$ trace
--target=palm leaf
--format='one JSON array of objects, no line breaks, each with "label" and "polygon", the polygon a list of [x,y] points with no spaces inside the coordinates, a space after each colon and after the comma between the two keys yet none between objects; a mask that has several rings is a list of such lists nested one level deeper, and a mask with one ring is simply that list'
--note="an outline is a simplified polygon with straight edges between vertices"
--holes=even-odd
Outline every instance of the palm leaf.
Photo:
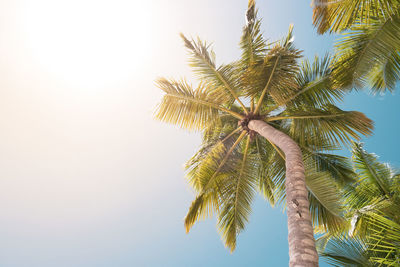
[{"label": "palm leaf", "polygon": [[310,210],[313,221],[314,227],[320,231],[325,232],[329,230],[331,232],[337,232],[342,228],[345,223],[342,217],[343,208],[343,204],[341,200],[341,194],[338,186],[332,178],[329,172],[316,171],[309,162],[309,158],[305,160],[306,166],[306,182],[309,193]]},{"label": "palm leaf", "polygon": [[400,224],[388,218],[383,214],[373,213],[373,212],[369,214],[369,223],[372,227],[374,233],[368,237],[368,242],[369,250],[377,254],[371,258],[372,261],[381,264],[388,266],[398,266],[400,263]]},{"label": "palm leaf", "polygon": [[246,132],[242,132],[234,143],[233,143],[228,150],[223,141],[217,142],[202,158],[197,154],[189,162],[189,166],[188,179],[199,193],[193,202],[185,219],[185,226],[187,233],[197,220],[208,216],[214,207],[219,205],[218,199],[221,197],[222,191],[222,186],[226,177],[229,177],[232,173],[236,173],[236,169],[238,158],[238,146]]},{"label": "palm leaf", "polygon": [[237,101],[246,113],[248,112],[246,108],[239,98],[238,94],[239,94],[238,82],[237,76],[235,72],[235,66],[231,64],[221,66],[217,68],[215,61],[215,55],[213,51],[209,51],[210,46],[203,42],[199,38],[196,43],[196,41],[187,39],[182,33],[181,36],[184,42],[186,47],[190,52],[192,56],[190,61],[190,65],[194,68],[195,73],[199,74],[202,80],[204,80],[213,85],[214,90],[218,91],[220,93],[231,97],[230,102]]},{"label": "palm leaf", "polygon": [[[294,137],[294,139],[299,141],[300,145],[311,143],[315,140],[315,137],[321,136],[321,140],[327,140],[332,144],[338,145],[341,143],[349,143],[351,138],[360,139],[358,132],[365,135],[370,135],[373,127],[372,121],[363,114],[355,111],[343,111],[332,105],[328,105],[322,108],[313,108],[309,107],[295,108],[287,108],[281,115],[283,116],[275,116],[267,118],[267,121],[290,120],[290,135]],[[319,145],[323,145],[322,141]]]},{"label": "palm leaf", "polygon": [[378,18],[381,20],[385,20],[396,12],[399,5],[398,1],[388,0],[313,0],[313,24],[317,27],[318,33],[322,34],[330,30],[330,32],[340,32],[346,30],[354,24],[369,24],[372,19]]},{"label": "palm leaf", "polygon": [[383,93],[386,88],[390,91],[393,91],[396,85],[396,83],[400,78],[400,55],[398,51],[397,53],[393,53],[387,57],[386,62],[381,63],[376,65],[368,74],[367,78],[371,85],[372,91],[376,93],[378,92]]},{"label": "palm leaf", "polygon": [[191,130],[199,130],[207,126],[209,122],[217,119],[220,112],[224,112],[233,116],[240,117],[242,116],[235,112],[222,107],[222,105],[225,101],[224,96],[217,94],[212,91],[210,91],[206,85],[201,83],[195,90],[189,84],[184,81],[179,82],[162,78],[157,81],[158,86],[166,93],[158,107],[156,114],[156,118],[162,121],[178,125],[183,128]]},{"label": "palm leaf", "polygon": [[319,251],[319,255],[326,260],[326,261],[334,266],[359,267],[370,267],[374,266],[369,260],[369,255],[367,251],[363,241],[359,239],[351,239],[345,236],[341,236],[339,237],[330,239],[325,246],[323,251]]},{"label": "palm leaf", "polygon": [[[278,164],[274,164],[276,157],[280,157],[268,141],[263,138],[256,136],[255,140],[252,144],[252,150],[255,156],[256,156],[253,162],[258,165],[258,172],[256,177],[258,177],[259,191],[269,203],[273,206],[275,205],[277,200],[275,195],[276,187],[274,180],[283,181],[284,174],[284,163],[283,159],[277,159],[283,166],[283,168],[281,168],[276,172],[274,167]],[[271,164],[276,165],[272,168]],[[281,190],[285,190],[284,189],[281,185]]]},{"label": "palm leaf", "polygon": [[319,151],[315,151],[303,147],[303,154],[307,157],[313,158],[310,162],[317,171],[324,172],[329,172],[330,176],[338,183],[341,185],[347,185],[351,183],[355,182],[356,176],[354,172],[351,164],[348,159],[348,158],[341,156],[333,154],[325,153]]},{"label": "palm leaf", "polygon": [[[338,86],[360,88],[368,86],[374,88],[376,92],[380,91],[382,92],[386,89],[393,90],[395,85],[395,81],[400,75],[399,61],[400,43],[400,38],[398,34],[400,30],[400,15],[397,13],[384,22],[375,21],[368,25],[357,26],[351,27],[352,31],[344,34],[335,47],[336,51],[336,59],[333,73]],[[384,70],[388,70],[387,74]]]},{"label": "palm leaf", "polygon": [[390,190],[390,186],[389,181],[391,177],[391,170],[389,166],[385,164],[379,162],[376,155],[367,152],[363,149],[362,144],[353,142],[353,151],[352,149],[353,157],[353,161],[359,177],[361,181],[365,180],[368,186],[373,186],[379,190],[381,194],[389,196],[391,195]]},{"label": "palm leaf", "polygon": [[303,105],[318,107],[322,107],[343,99],[343,91],[333,86],[331,79],[331,70],[330,65],[331,63],[328,55],[325,55],[322,59],[315,56],[314,60],[311,64],[308,60],[304,61],[297,77],[298,89],[293,96],[286,100],[286,105],[295,106],[297,107]]},{"label": "palm leaf", "polygon": [[240,61],[245,69],[246,68],[250,67],[256,62],[262,60],[267,50],[267,46],[260,29],[261,25],[261,20],[257,19],[257,13],[258,11],[255,7],[255,1],[249,1],[249,5],[246,18],[247,19],[247,23],[243,29],[243,33],[240,42],[240,46],[242,53],[241,59]]},{"label": "palm leaf", "polygon": [[202,171],[200,170],[210,168],[210,165],[214,164],[215,166],[215,161],[222,160],[225,156],[228,149],[227,148],[233,146],[234,142],[239,136],[238,129],[234,130],[228,126],[220,128],[220,131],[211,138],[203,143],[201,147],[195,155],[186,163],[185,168],[187,172],[186,176],[188,180],[193,187],[196,191],[201,192],[203,189],[206,182],[203,180]]},{"label": "palm leaf", "polygon": [[277,104],[283,103],[286,98],[291,95],[296,88],[296,82],[295,78],[299,68],[297,61],[300,58],[301,52],[293,47],[292,42],[292,28],[290,28],[288,35],[282,42],[281,44],[276,44],[268,51],[263,60],[256,62],[251,69],[244,73],[244,83],[248,85],[244,89],[246,96],[257,99],[257,104],[254,111],[256,114],[267,101],[267,95],[271,97]]},{"label": "palm leaf", "polygon": [[255,192],[256,186],[252,162],[252,158],[249,154],[250,137],[247,137],[247,139],[241,159],[237,164],[241,168],[237,171],[233,172],[223,181],[221,197],[222,199],[218,216],[218,226],[226,245],[233,251],[236,246],[236,236],[244,229],[245,225],[248,221],[251,210],[251,203]]},{"label": "palm leaf", "polygon": [[185,217],[184,222],[186,233],[188,233],[192,227],[198,220],[205,219],[211,216],[218,208],[218,193],[214,190],[204,193],[200,193],[191,204],[191,205],[187,214]]}]

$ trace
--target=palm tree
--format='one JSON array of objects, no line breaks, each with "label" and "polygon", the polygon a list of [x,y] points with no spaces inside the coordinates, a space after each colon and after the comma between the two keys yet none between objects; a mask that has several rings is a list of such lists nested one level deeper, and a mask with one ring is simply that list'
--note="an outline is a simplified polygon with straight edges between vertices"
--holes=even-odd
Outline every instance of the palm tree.
[{"label": "palm tree", "polygon": [[340,38],[335,47],[336,53],[336,59],[334,62],[334,74],[339,86],[354,88],[359,88],[370,87],[374,93],[378,92],[382,93],[386,90],[394,90],[396,83],[400,78],[400,0],[381,0],[377,1],[365,0],[313,0],[313,22],[317,29],[318,33],[322,34],[326,32],[337,33],[343,33],[342,38]]},{"label": "palm tree", "polygon": [[185,81],[170,80],[162,78],[158,80],[158,85],[165,93],[155,116],[162,121],[175,124],[187,129],[202,131],[202,144],[199,150],[187,163],[187,176],[197,195],[190,207],[185,220],[185,227],[188,232],[195,222],[214,213],[218,214],[218,227],[226,245],[233,251],[236,246],[236,236],[243,230],[251,212],[251,203],[256,191],[260,192],[273,204],[278,203],[286,196],[289,236],[290,265],[317,266],[318,262],[312,226],[312,217],[315,226],[330,229],[339,228],[342,221],[340,216],[341,208],[337,192],[337,183],[344,183],[351,171],[343,158],[325,152],[337,148],[340,143],[359,138],[359,134],[371,134],[372,122],[361,113],[353,111],[343,111],[333,105],[334,100],[341,99],[343,92],[332,87],[328,56],[313,63],[305,61],[301,67],[298,61],[302,54],[293,46],[292,26],[286,38],[279,42],[267,44],[261,33],[254,1],[250,0],[247,15],[247,20],[240,43],[242,55],[238,61],[217,67],[214,54],[207,43],[188,39],[182,35],[183,41],[191,56],[190,64],[201,81],[195,89]]},{"label": "palm tree", "polygon": [[400,266],[400,173],[396,172],[387,164],[379,162],[377,156],[366,152],[363,148],[361,144],[353,143],[353,153],[354,171],[356,175],[355,183],[344,190],[346,211],[345,215],[351,223],[339,235],[329,233],[322,237],[318,241],[320,248],[320,254],[330,262],[338,266]]}]

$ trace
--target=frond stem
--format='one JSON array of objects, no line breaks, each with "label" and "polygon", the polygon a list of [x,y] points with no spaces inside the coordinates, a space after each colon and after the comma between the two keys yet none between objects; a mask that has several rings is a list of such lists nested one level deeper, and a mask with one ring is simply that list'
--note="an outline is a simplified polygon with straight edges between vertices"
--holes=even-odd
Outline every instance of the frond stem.
[{"label": "frond stem", "polygon": [[339,113],[341,114],[336,114],[318,115],[299,116],[283,116],[267,117],[265,120],[269,122],[273,121],[289,119],[311,119],[328,118],[332,118],[337,117],[344,116],[347,114],[345,113]]},{"label": "frond stem", "polygon": [[273,67],[272,71],[266,85],[263,90],[261,95],[256,105],[256,107],[254,111],[254,113],[257,113],[261,107],[261,106],[263,99],[264,98],[268,88],[273,76],[278,63],[280,58],[280,55],[279,55],[276,60]]},{"label": "frond stem", "polygon": [[236,133],[240,131],[241,129],[241,127],[239,127],[237,128],[228,135],[222,140],[220,141],[223,143],[231,137]]}]

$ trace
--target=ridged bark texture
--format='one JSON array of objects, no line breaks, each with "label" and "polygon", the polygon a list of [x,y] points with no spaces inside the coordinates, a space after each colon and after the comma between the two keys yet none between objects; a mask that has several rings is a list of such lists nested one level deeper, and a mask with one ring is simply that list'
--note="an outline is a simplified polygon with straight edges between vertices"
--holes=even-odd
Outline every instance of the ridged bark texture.
[{"label": "ridged bark texture", "polygon": [[248,125],[249,128],[264,137],[277,146],[284,152],[286,163],[286,196],[287,206],[289,253],[290,261],[289,265],[292,267],[313,267],[318,266],[318,255],[316,251],[311,216],[309,209],[308,193],[305,181],[305,171],[302,157],[302,153],[297,143],[284,133],[276,129],[263,121],[257,120],[251,120]]}]

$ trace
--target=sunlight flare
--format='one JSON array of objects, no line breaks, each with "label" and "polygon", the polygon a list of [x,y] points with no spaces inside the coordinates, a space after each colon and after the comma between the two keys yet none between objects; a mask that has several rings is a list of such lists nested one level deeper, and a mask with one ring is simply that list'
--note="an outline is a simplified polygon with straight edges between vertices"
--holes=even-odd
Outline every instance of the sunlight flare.
[{"label": "sunlight flare", "polygon": [[41,0],[39,1],[29,1],[26,5],[24,16],[25,20],[21,23],[24,28],[28,46],[32,51],[33,56],[43,70],[47,72],[56,79],[78,88],[88,90],[111,85],[131,79],[134,75],[138,75],[146,60],[144,50],[151,50],[151,43],[148,36],[152,26],[151,21],[148,17],[148,12],[152,9],[150,1],[131,1],[123,0],[109,1],[79,0],[61,1]]}]

